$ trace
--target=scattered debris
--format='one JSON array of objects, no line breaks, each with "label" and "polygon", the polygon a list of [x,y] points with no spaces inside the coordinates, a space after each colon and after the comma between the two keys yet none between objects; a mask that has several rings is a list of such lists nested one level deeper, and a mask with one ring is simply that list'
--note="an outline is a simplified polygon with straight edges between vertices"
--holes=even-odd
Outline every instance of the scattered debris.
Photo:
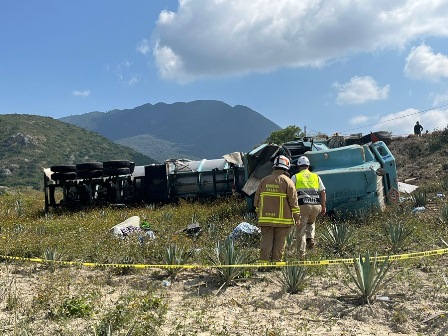
[{"label": "scattered debris", "polygon": [[233,239],[237,239],[243,235],[260,235],[261,231],[259,227],[252,225],[249,223],[245,222],[241,222],[232,232],[229,236],[229,238]]},{"label": "scattered debris", "polygon": [[419,207],[415,207],[412,211],[412,213],[415,213],[422,212],[426,211],[426,208],[423,206],[417,206]]},{"label": "scattered debris", "polygon": [[161,284],[163,287],[170,287],[171,285],[171,281],[166,279],[162,281]]},{"label": "scattered debris", "polygon": [[112,232],[115,237],[123,239],[127,237],[132,234],[139,234],[139,238],[142,242],[148,239],[152,240],[156,238],[155,234],[151,229],[150,224],[146,221],[141,221],[139,216],[132,216],[124,221],[112,227]]},{"label": "scattered debris", "polygon": [[185,233],[189,236],[191,237],[195,237],[199,236],[202,232],[202,228],[201,228],[199,223],[198,222],[194,222],[190,224],[186,228],[180,231]]}]

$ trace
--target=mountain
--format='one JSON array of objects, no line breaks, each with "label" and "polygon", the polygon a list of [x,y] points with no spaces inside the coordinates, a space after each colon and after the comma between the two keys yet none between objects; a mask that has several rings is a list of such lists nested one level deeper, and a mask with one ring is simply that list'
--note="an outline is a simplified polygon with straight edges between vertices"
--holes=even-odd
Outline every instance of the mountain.
[{"label": "mountain", "polygon": [[43,174],[42,167],[49,167],[55,165],[75,164],[87,162],[101,162],[120,159],[133,161],[138,165],[144,165],[157,162],[156,161],[134,150],[115,143],[98,134],[76,126],[51,118],[32,115],[10,114],[8,115],[0,115],[0,186],[31,186],[36,188],[43,187]]},{"label": "mountain", "polygon": [[200,100],[186,103],[180,102],[171,104],[159,103],[153,105],[148,103],[132,109],[114,110],[107,112],[93,112],[61,118],[60,120],[69,123],[94,131],[117,143],[128,146],[161,162],[170,158],[209,159],[219,158],[223,155],[233,152],[247,152],[263,142],[273,131],[280,130],[279,126],[255,111],[245,106],[237,105],[232,107],[220,101],[206,100]]}]

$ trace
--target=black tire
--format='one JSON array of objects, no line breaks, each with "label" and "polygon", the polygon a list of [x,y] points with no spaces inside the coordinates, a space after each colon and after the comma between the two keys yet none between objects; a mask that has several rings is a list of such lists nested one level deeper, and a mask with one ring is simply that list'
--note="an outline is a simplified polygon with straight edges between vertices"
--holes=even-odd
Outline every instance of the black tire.
[{"label": "black tire", "polygon": [[51,179],[57,181],[75,180],[77,177],[77,173],[75,172],[56,172],[51,175]]},{"label": "black tire", "polygon": [[108,169],[104,169],[104,173],[107,177],[108,176],[125,175],[130,174],[130,168],[117,168],[111,169],[113,168],[106,168]]},{"label": "black tire", "polygon": [[91,170],[99,170],[103,169],[103,163],[99,162],[90,162],[88,163],[84,163],[78,164],[77,163],[76,168],[78,171]]},{"label": "black tire", "polygon": [[56,173],[63,173],[72,172],[76,172],[76,166],[74,165],[55,165],[50,167],[51,171],[55,172]]},{"label": "black tire", "polygon": [[128,160],[113,160],[109,161],[103,162],[103,167],[106,168],[110,169],[121,168],[130,168],[131,164],[132,163]]},{"label": "black tire", "polygon": [[87,178],[98,178],[103,177],[103,171],[101,170],[79,170],[77,173],[78,178],[86,179]]}]

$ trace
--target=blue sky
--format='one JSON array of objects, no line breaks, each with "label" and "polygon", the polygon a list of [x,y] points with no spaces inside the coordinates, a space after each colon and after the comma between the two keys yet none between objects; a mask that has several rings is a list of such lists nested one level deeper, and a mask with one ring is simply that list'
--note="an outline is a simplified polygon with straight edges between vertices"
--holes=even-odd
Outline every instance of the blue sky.
[{"label": "blue sky", "polygon": [[132,108],[143,104],[186,102],[202,99],[220,100],[230,105],[246,105],[282,127],[296,124],[311,135],[315,132],[348,134],[384,130],[392,131],[396,135],[410,134],[417,119],[429,131],[446,127],[448,118],[448,0],[379,0],[375,1],[335,0],[232,0],[137,0],[129,1],[107,0],[0,0],[0,114],[34,114],[56,118],[96,111]]}]

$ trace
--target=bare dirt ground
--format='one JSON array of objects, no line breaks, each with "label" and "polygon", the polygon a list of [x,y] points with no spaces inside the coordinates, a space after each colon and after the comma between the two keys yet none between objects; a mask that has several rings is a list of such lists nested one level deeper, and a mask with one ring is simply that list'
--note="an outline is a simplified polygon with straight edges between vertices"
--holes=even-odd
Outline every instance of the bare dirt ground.
[{"label": "bare dirt ground", "polygon": [[412,136],[408,138],[404,137],[396,138],[388,147],[392,152],[396,160],[398,174],[400,182],[404,182],[410,179],[409,183],[417,185],[422,185],[428,182],[434,182],[446,176],[448,172],[445,167],[448,162],[448,145],[440,150],[431,152],[430,147],[431,134],[426,134],[421,137]]},{"label": "bare dirt ground", "polygon": [[[442,256],[416,262],[400,264],[391,273],[398,273],[390,284],[381,294],[386,301],[376,300],[370,305],[359,306],[349,298],[355,292],[347,286],[347,277],[341,265],[323,267],[309,279],[304,291],[297,294],[286,294],[280,284],[281,271],[255,272],[249,277],[219,292],[218,276],[209,270],[191,270],[180,273],[176,280],[164,287],[161,278],[154,277],[154,270],[144,270],[132,275],[123,276],[113,275],[105,271],[86,268],[60,268],[52,272],[37,265],[2,265],[0,276],[2,287],[0,322],[0,335],[93,335],[93,327],[97,321],[96,317],[85,319],[50,320],[45,317],[45,311],[32,312],[33,299],[40,293],[43,285],[58,278],[65,283],[55,284],[54,295],[61,284],[69,287],[72,292],[90,290],[94,287],[101,291],[100,301],[95,304],[103,309],[115,305],[120,294],[143,290],[151,284],[168,305],[166,320],[155,335],[354,335],[446,335],[448,331],[447,317],[448,293],[441,274],[446,268],[447,258]],[[6,308],[9,294],[14,294],[21,303],[13,315]],[[27,321],[24,327],[19,321]]]}]

